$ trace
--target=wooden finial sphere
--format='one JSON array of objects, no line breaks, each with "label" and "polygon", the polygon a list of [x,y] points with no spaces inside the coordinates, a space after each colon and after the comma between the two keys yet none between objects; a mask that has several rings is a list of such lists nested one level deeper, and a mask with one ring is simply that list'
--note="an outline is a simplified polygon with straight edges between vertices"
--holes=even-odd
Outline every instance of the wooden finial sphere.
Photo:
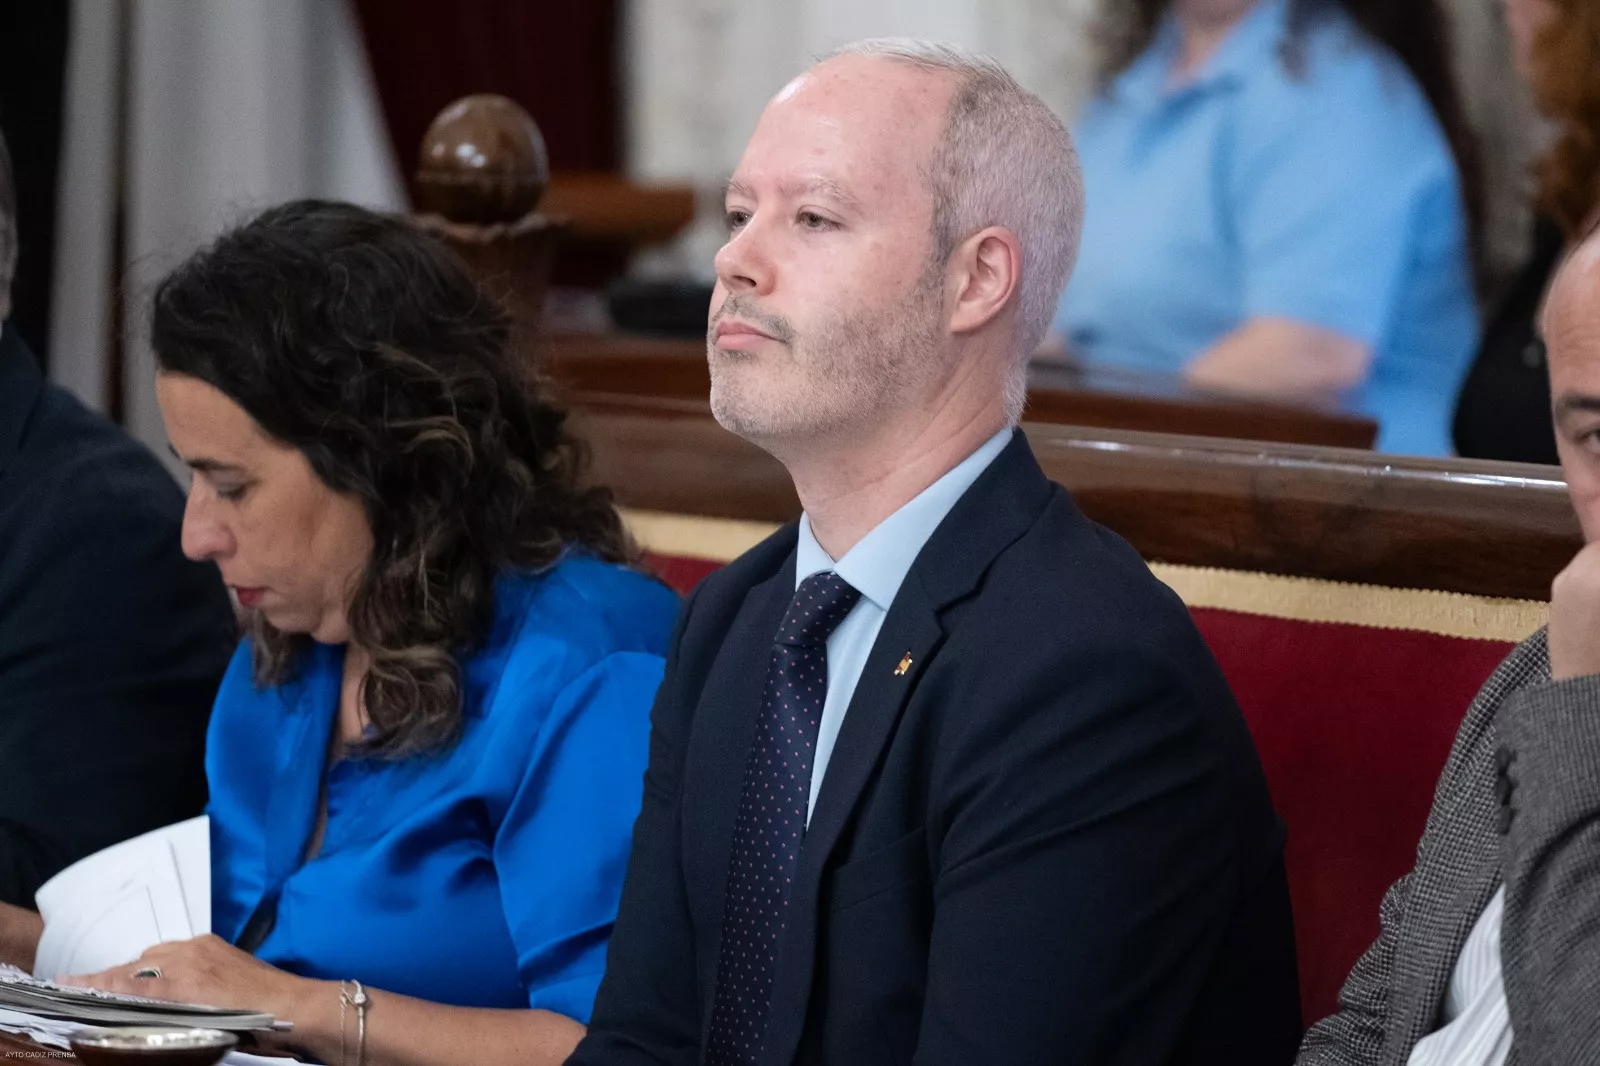
[{"label": "wooden finial sphere", "polygon": [[549,161],[542,134],[525,109],[506,97],[486,93],[464,97],[441,111],[423,136],[416,185],[420,209],[459,223],[484,224],[516,222],[536,208],[549,182]]}]

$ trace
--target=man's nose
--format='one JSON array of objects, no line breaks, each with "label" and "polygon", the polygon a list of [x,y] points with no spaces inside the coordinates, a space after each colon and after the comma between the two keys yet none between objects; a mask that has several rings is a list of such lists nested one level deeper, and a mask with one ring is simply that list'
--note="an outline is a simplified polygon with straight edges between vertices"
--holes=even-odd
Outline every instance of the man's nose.
[{"label": "man's nose", "polygon": [[754,216],[739,231],[733,234],[717,253],[714,263],[718,279],[729,293],[746,292],[761,295],[769,294],[774,287],[776,271],[768,247],[768,238],[758,217]]}]

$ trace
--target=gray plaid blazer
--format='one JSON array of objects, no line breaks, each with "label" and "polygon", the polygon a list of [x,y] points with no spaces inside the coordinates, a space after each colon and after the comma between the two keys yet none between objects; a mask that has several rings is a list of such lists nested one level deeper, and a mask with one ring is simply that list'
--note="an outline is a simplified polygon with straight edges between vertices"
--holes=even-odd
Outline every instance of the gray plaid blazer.
[{"label": "gray plaid blazer", "polygon": [[1413,870],[1391,888],[1380,906],[1380,936],[1354,967],[1340,995],[1340,1011],[1311,1028],[1304,1040],[1296,1066],[1404,1066],[1416,1042],[1437,1027],[1439,1009],[1459,953],[1478,917],[1503,879],[1507,889],[1501,960],[1514,1036],[1512,1062],[1520,1066],[1577,1066],[1600,1063],[1600,676],[1552,683],[1543,630],[1515,649],[1483,686],[1463,722],[1440,779]]}]

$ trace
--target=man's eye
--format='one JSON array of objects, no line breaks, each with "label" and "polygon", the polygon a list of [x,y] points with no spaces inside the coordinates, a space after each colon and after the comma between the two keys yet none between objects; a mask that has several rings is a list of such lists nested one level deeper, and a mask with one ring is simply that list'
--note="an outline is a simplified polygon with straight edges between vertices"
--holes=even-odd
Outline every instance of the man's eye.
[{"label": "man's eye", "polygon": [[215,491],[218,498],[230,502],[236,502],[242,498],[246,490],[246,486],[238,486],[240,487],[219,488]]},{"label": "man's eye", "polygon": [[798,216],[798,220],[802,226],[808,229],[818,230],[835,228],[835,224],[832,220],[814,212],[801,212]]},{"label": "man's eye", "polygon": [[747,211],[736,209],[730,209],[725,212],[725,222],[727,229],[731,232],[736,231],[744,226],[748,221],[750,216]]}]

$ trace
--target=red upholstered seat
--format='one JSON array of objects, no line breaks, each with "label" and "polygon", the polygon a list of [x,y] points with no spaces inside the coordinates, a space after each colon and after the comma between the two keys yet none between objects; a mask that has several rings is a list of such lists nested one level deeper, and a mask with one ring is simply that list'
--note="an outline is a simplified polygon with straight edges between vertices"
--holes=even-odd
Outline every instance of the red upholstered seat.
[{"label": "red upholstered seat", "polygon": [[687,595],[703,578],[721,567],[722,563],[705,559],[678,555],[666,555],[653,552],[645,552],[645,564],[668,585],[682,595]]},{"label": "red upholstered seat", "polygon": [[1294,620],[1206,608],[1192,608],[1193,616],[1217,658],[1243,710],[1261,756],[1277,810],[1288,828],[1286,855],[1295,917],[1304,1020],[1309,1024],[1332,1012],[1350,967],[1378,933],[1378,906],[1387,887],[1411,868],[1437,780],[1463,716],[1477,690],[1513,645],[1405,630]]},{"label": "red upholstered seat", "polygon": [[[1352,964],[1377,934],[1379,902],[1388,886],[1411,868],[1436,781],[1472,696],[1513,644],[1377,626],[1308,621],[1206,607],[1190,608],[1232,687],[1258,746],[1277,809],[1288,827],[1287,860],[1296,925],[1304,1016],[1307,1025],[1335,1010],[1338,992]],[[686,556],[653,555],[648,560],[667,582],[684,593],[720,564]]]}]

